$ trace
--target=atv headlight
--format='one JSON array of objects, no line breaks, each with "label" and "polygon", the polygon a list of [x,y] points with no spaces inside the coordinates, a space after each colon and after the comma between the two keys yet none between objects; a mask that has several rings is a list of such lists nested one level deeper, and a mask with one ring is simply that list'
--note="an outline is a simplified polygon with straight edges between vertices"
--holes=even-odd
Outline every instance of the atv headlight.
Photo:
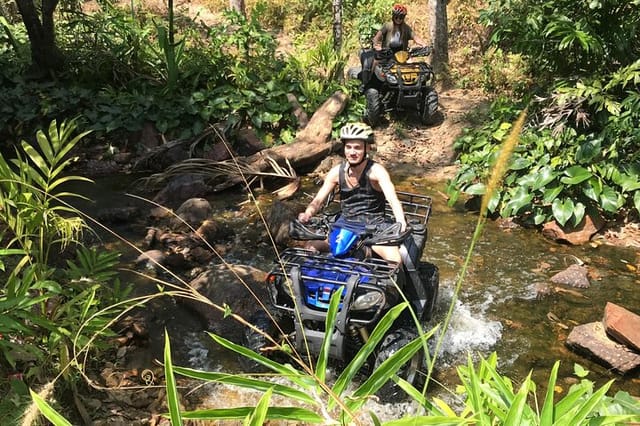
[{"label": "atv headlight", "polygon": [[366,310],[381,304],[384,302],[384,297],[382,293],[375,291],[370,291],[358,296],[357,296],[351,307],[351,309],[356,311],[361,310]]},{"label": "atv headlight", "polygon": [[398,82],[397,77],[393,74],[387,74],[387,81],[391,84],[397,84]]}]

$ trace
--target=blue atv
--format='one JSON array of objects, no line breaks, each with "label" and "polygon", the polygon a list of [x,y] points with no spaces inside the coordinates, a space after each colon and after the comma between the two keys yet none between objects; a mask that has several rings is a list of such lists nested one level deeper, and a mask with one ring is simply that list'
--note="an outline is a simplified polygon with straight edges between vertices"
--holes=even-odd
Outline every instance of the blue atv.
[{"label": "blue atv", "polygon": [[[270,299],[269,308],[272,317],[277,318],[277,326],[264,310],[257,311],[250,320],[256,327],[277,340],[287,336],[301,353],[310,352],[313,357],[318,355],[326,335],[325,325],[329,302],[333,293],[342,289],[341,302],[336,321],[337,326],[331,337],[330,358],[347,363],[365,343],[370,333],[384,314],[402,301],[398,288],[403,291],[417,317],[424,322],[429,321],[433,313],[438,292],[439,278],[437,266],[421,260],[427,236],[427,224],[431,210],[431,197],[403,192],[398,192],[408,224],[407,230],[402,233],[400,223],[394,223],[390,208],[387,206],[388,227],[367,226],[358,230],[335,226],[338,215],[325,213],[315,217],[305,225],[296,220],[290,224],[289,235],[296,240],[328,240],[330,249],[329,253],[321,253],[299,248],[289,248],[283,251],[266,279]],[[407,313],[400,317],[378,347],[371,366],[375,368],[396,351],[417,337],[415,326]],[[244,335],[244,346],[267,355],[271,344],[262,334],[247,326]],[[402,265],[372,256],[370,247],[375,245],[400,245]],[[398,373],[408,381],[416,384],[419,372],[423,368],[424,354],[420,352]]]}]

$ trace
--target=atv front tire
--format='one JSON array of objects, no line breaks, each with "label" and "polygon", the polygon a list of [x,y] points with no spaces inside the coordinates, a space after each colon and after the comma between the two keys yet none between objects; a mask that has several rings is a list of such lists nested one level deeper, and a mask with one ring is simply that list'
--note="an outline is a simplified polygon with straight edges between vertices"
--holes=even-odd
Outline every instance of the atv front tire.
[{"label": "atv front tire", "polygon": [[436,265],[426,262],[421,262],[418,266],[418,273],[425,289],[427,297],[427,302],[422,317],[422,321],[430,321],[433,315],[436,311],[436,307],[439,287],[439,271]]},{"label": "atv front tire", "polygon": [[439,121],[440,117],[438,110],[438,95],[435,89],[429,88],[425,94],[422,106],[420,112],[420,118],[422,123],[426,125],[431,125],[435,124]]},{"label": "atv front tire", "polygon": [[[384,339],[380,345],[375,358],[374,370],[379,368],[381,364],[399,350],[415,339],[417,335],[414,331],[406,328],[400,328],[389,333]],[[424,351],[420,348],[411,359],[396,372],[396,375],[417,387],[421,385],[425,368],[425,356]],[[392,402],[401,400],[405,392],[390,379],[378,390],[377,395],[386,402]]]},{"label": "atv front tire", "polygon": [[381,108],[381,104],[380,95],[378,90],[374,88],[370,88],[365,91],[366,109],[366,119],[371,126],[374,127],[380,122],[382,113]]}]

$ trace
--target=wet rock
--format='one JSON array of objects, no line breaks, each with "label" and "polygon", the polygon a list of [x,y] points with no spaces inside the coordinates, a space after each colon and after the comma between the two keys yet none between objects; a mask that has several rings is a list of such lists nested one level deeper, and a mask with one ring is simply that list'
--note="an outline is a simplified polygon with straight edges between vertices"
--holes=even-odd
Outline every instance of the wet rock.
[{"label": "wet rock", "polygon": [[289,223],[297,217],[298,209],[292,204],[276,200],[272,205],[266,217],[269,232],[277,245],[282,246],[286,246],[289,241]]},{"label": "wet rock", "polygon": [[204,158],[216,161],[223,161],[228,160],[232,157],[232,153],[224,142],[219,142],[214,144],[207,149],[203,153],[203,158]]},{"label": "wet rock", "polygon": [[259,137],[258,137],[253,129],[246,128],[242,128],[237,131],[235,144],[238,154],[244,156],[249,156],[254,154],[266,148],[263,143]]},{"label": "wet rock", "polygon": [[[244,318],[248,318],[258,307],[257,299],[261,301],[269,300],[264,282],[267,273],[251,266],[239,265],[219,265],[214,268],[207,270],[189,283],[190,287],[197,291],[219,307],[227,306],[231,313],[239,315]],[[185,304],[200,317],[205,327],[235,341],[239,341],[242,334],[243,326],[236,320],[222,312],[217,308],[207,303],[181,298],[179,302]],[[255,298],[251,293],[255,293]]]},{"label": "wet rock", "polygon": [[575,352],[592,359],[604,366],[624,375],[640,367],[640,354],[634,352],[625,346],[620,344],[609,338],[606,334],[604,325],[599,321],[574,327],[568,336],[566,341],[566,345]]},{"label": "wet rock", "polygon": [[172,209],[176,208],[190,198],[202,197],[210,192],[210,188],[205,182],[203,176],[193,175],[180,175],[170,181],[153,199],[154,202]]},{"label": "wet rock", "polygon": [[574,264],[566,269],[554,275],[549,279],[554,283],[559,284],[563,284],[568,285],[579,288],[589,288],[590,284],[588,277],[588,272],[586,267],[582,265]]},{"label": "wet rock", "polygon": [[200,239],[207,243],[211,245],[215,244],[221,236],[221,228],[218,223],[210,219],[205,219],[201,224],[196,231],[194,235],[195,239]]},{"label": "wet rock", "polygon": [[542,234],[546,237],[553,240],[567,242],[573,245],[580,245],[589,242],[592,236],[604,227],[604,222],[600,216],[587,214],[578,226],[572,228],[568,226],[561,227],[556,221],[549,222],[543,225]]},{"label": "wet rock", "polygon": [[138,219],[140,215],[140,208],[132,206],[127,207],[117,207],[101,210],[96,216],[99,221],[106,224],[123,223],[134,221]]},{"label": "wet rock", "polygon": [[135,261],[136,265],[146,267],[152,269],[156,269],[158,265],[162,265],[165,263],[166,257],[165,253],[160,250],[148,250],[138,256],[138,257]]},{"label": "wet rock", "polygon": [[603,321],[607,335],[611,336],[614,340],[631,348],[640,353],[640,316],[614,303],[608,302],[605,307],[604,316]]},{"label": "wet rock", "polygon": [[196,229],[213,214],[213,209],[209,202],[203,198],[190,198],[181,204],[181,206],[177,209],[176,214],[178,217],[171,218],[171,228],[178,230],[182,229],[184,230],[189,229],[189,226]]},{"label": "wet rock", "polygon": [[147,229],[147,232],[143,240],[144,247],[148,249],[152,248],[155,243],[156,243],[160,230],[156,228],[152,227]]}]

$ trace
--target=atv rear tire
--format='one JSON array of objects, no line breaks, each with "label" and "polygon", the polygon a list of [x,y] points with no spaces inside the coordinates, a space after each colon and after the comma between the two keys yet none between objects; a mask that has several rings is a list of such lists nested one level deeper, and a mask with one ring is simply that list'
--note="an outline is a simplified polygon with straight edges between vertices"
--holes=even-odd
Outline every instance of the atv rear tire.
[{"label": "atv rear tire", "polygon": [[427,304],[425,307],[422,318],[423,321],[430,321],[436,311],[437,301],[439,286],[439,271],[436,265],[426,262],[421,262],[418,267],[418,273],[423,284],[427,295]]},{"label": "atv rear tire", "polygon": [[[250,327],[245,327],[243,335],[243,346],[255,352],[268,357],[268,354],[261,350],[274,345],[263,333],[273,337],[278,332],[273,321],[265,311],[261,309],[254,313],[249,319],[249,323],[253,325],[259,330],[263,332],[262,333]],[[240,362],[243,368],[248,372],[253,372],[264,371],[262,365],[246,357],[241,357]]]},{"label": "atv rear tire", "polygon": [[382,113],[381,108],[381,104],[380,95],[378,90],[374,88],[370,88],[365,91],[366,109],[366,119],[371,126],[374,127],[380,122]]},{"label": "atv rear tire", "polygon": [[420,118],[423,124],[427,125],[431,125],[436,124],[439,120],[440,116],[438,112],[438,95],[435,89],[429,88],[425,94],[422,107],[420,111]]},{"label": "atv rear tire", "polygon": [[[385,337],[380,345],[375,358],[374,370],[380,367],[383,362],[418,336],[415,331],[405,328],[399,328],[389,333]],[[419,349],[411,359],[396,372],[395,374],[418,388],[421,385],[425,368],[425,355],[423,349]],[[403,399],[404,395],[404,391],[390,379],[376,392],[378,396],[386,402],[393,402]]]}]

